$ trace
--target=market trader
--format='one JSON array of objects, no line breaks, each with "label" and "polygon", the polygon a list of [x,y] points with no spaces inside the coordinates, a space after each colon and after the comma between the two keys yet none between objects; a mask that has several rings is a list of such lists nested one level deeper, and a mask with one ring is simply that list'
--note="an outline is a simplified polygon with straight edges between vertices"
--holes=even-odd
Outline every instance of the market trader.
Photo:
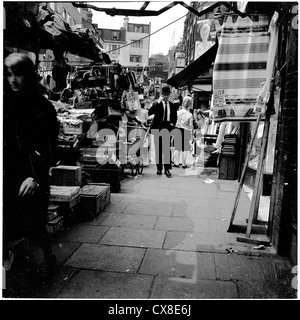
[{"label": "market trader", "polygon": [[58,124],[55,109],[51,102],[43,96],[42,87],[39,83],[33,62],[28,55],[21,53],[12,53],[6,57],[4,65],[5,69],[3,114],[4,118],[3,126],[3,233],[4,255],[13,248],[14,241],[25,237],[35,238],[43,251],[44,261],[40,269],[40,280],[47,280],[48,276],[53,274],[56,259],[51,248],[51,240],[46,228],[49,196],[49,168],[56,164],[56,152],[58,133]]},{"label": "market trader", "polygon": [[[154,102],[150,109],[148,111],[148,116],[154,115],[151,125],[151,132],[154,136],[155,153],[156,155],[155,157],[157,169],[157,174],[162,176],[162,170],[164,165],[164,172],[167,177],[171,179],[172,175],[170,171],[171,167],[170,137],[168,133],[169,133],[174,129],[177,119],[177,110],[174,104],[168,100],[171,93],[169,86],[164,86],[161,91],[161,95],[158,100],[159,101]],[[167,139],[167,145],[165,145],[163,141],[164,131]]]}]

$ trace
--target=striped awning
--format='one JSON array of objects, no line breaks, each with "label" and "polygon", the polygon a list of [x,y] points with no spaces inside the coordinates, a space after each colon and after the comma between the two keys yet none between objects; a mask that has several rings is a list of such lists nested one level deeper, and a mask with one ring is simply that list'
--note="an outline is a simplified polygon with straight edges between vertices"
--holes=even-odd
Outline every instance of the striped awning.
[{"label": "striped awning", "polygon": [[253,14],[251,18],[247,17],[243,18],[235,14],[229,13],[225,13],[222,20],[222,25],[215,21],[219,42],[219,46],[213,69],[213,113],[215,122],[230,121],[255,121],[257,117],[253,111],[262,83],[266,81],[266,71],[268,54],[269,40],[270,35],[268,31],[269,25],[268,15],[264,14]]}]

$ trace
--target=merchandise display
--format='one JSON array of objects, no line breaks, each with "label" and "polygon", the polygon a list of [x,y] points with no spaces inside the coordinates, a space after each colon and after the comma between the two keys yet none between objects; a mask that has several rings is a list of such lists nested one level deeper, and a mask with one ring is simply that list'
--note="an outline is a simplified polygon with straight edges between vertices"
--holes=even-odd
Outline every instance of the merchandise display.
[{"label": "merchandise display", "polygon": [[58,213],[51,213],[48,222],[48,228],[51,233],[55,233],[63,229],[64,225],[69,224],[77,213],[83,218],[95,217],[110,203],[110,192],[118,192],[121,188],[121,180],[125,177],[124,168],[130,168],[132,175],[142,174],[143,168],[143,159],[140,152],[149,124],[140,122],[139,117],[144,96],[141,91],[141,84],[137,83],[134,72],[129,71],[117,63],[107,65],[71,66],[66,79],[66,87],[57,94],[48,96],[55,107],[60,125],[58,137],[58,165],[50,169],[50,180],[51,184],[50,197],[51,204],[60,206]]},{"label": "merchandise display", "polygon": [[137,83],[135,74],[117,63],[113,63],[109,65],[72,66],[67,78],[66,88],[61,91],[59,100],[52,101],[56,109],[60,124],[59,139],[59,165],[70,166],[80,166],[82,170],[82,175],[88,177],[89,181],[112,183],[112,190],[118,192],[123,171],[123,163],[136,167],[138,162],[142,168],[139,154],[129,155],[130,148],[126,148],[128,143],[133,143],[131,130],[141,128],[146,132],[146,127],[138,121],[143,97],[141,93],[141,85]]}]

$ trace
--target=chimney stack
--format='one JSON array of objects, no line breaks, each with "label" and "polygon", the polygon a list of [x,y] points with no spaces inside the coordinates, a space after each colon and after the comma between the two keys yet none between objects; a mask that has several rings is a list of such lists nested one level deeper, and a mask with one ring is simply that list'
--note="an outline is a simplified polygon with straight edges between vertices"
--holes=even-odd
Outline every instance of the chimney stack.
[{"label": "chimney stack", "polygon": [[128,23],[129,19],[127,15],[125,18],[124,16],[124,27],[127,32]]}]

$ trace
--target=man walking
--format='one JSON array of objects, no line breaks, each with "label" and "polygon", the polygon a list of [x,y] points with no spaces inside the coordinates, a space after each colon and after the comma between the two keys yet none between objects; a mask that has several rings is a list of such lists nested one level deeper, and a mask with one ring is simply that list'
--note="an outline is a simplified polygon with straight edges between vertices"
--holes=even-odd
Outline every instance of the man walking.
[{"label": "man walking", "polygon": [[[148,116],[154,115],[151,125],[151,132],[154,136],[154,141],[156,158],[157,174],[162,176],[162,170],[164,165],[164,172],[167,177],[171,179],[172,175],[170,171],[171,167],[171,160],[170,145],[171,141],[169,133],[174,129],[177,119],[177,111],[173,103],[170,102],[169,99],[171,92],[170,88],[166,86],[161,89],[161,95],[158,101],[154,102],[150,109],[148,111]],[[167,144],[162,142],[167,141]]]}]

